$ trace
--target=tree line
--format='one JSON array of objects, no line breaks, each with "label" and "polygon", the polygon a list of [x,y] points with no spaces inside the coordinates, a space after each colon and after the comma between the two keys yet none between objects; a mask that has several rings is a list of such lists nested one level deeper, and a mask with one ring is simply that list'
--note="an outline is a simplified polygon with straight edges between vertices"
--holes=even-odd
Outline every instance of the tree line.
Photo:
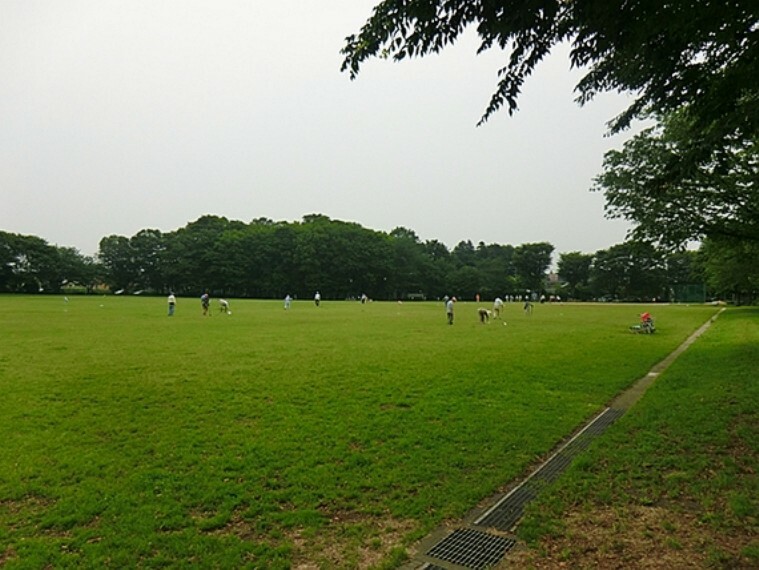
[{"label": "tree line", "polygon": [[388,233],[364,228],[358,224],[335,220],[323,215],[306,215],[301,222],[276,222],[262,217],[246,223],[215,216],[204,216],[173,232],[163,233],[156,230],[142,230],[130,238],[114,235],[102,238],[97,258],[104,268],[108,287],[119,290],[173,291],[181,295],[195,295],[208,288],[216,295],[235,297],[279,298],[289,294],[299,298],[310,297],[318,290],[324,298],[343,299],[365,295],[377,299],[434,298],[452,294],[471,297],[478,293],[485,296],[526,289],[539,290],[551,261],[553,246],[547,243],[517,245],[475,245],[464,240],[451,250],[437,240],[422,241],[413,230],[399,227]]},{"label": "tree line", "polygon": [[301,222],[275,222],[264,217],[246,223],[208,214],[170,233],[146,228],[129,237],[114,234],[101,239],[96,257],[83,256],[75,248],[52,246],[40,237],[0,232],[0,291],[22,293],[75,291],[124,291],[128,293],[198,295],[207,288],[216,296],[260,298],[283,298],[286,294],[309,299],[318,289],[325,298],[342,299],[366,295],[375,299],[440,298],[448,294],[466,298],[547,293],[578,300],[683,300],[681,292],[686,285],[712,297],[732,298],[743,303],[752,300],[759,283],[759,247],[737,246],[707,239],[698,252],[659,250],[649,243],[629,241],[594,253],[566,252],[558,254],[558,280],[547,280],[555,246],[546,242],[511,245],[459,242],[452,250],[437,240],[422,241],[414,231],[400,226],[388,233],[319,215],[306,215]]}]

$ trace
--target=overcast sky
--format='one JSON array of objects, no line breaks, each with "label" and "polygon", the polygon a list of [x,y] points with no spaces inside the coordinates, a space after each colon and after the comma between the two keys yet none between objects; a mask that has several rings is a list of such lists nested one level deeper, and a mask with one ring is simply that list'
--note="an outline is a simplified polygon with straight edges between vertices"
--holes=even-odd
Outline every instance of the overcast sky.
[{"label": "overcast sky", "polygon": [[623,241],[628,225],[603,218],[603,195],[588,191],[606,150],[620,147],[628,135],[605,138],[606,122],[627,106],[622,96],[606,95],[581,108],[574,101],[573,88],[581,74],[570,70],[566,49],[557,49],[527,81],[516,117],[501,111],[482,127],[476,127],[507,56],[498,50],[476,56],[477,40],[473,30],[442,54],[405,62],[369,61],[355,81],[339,71],[344,37],[361,29],[376,0],[201,1],[179,0],[0,0],[0,230],[39,236],[51,243],[94,254],[102,237],[113,234],[130,236],[145,228],[173,231],[207,213],[247,222],[260,217],[293,222],[313,212],[386,232],[400,225],[414,230],[422,240],[439,239],[451,248],[461,241],[508,244],[550,241],[558,253],[577,250],[590,253]]}]

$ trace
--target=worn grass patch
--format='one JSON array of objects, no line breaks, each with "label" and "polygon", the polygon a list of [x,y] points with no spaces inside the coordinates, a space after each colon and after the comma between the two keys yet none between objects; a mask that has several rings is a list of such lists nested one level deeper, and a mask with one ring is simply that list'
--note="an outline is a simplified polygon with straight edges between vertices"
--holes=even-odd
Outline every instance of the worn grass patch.
[{"label": "worn grass patch", "polygon": [[728,311],[658,379],[641,401],[582,456],[551,491],[529,506],[519,533],[532,545],[532,550],[514,555],[505,566],[545,568],[575,567],[646,568],[696,567],[701,568],[756,568],[759,564],[759,458],[759,383],[756,378],[759,361],[759,311],[752,309]]},{"label": "worn grass patch", "polygon": [[[405,546],[447,519],[458,517],[516,475],[677,346],[715,311],[707,307],[538,305],[530,318],[515,304],[506,308],[507,324],[479,325],[474,304],[458,303],[455,326],[446,326],[442,303],[322,303],[297,302],[286,312],[280,302],[232,301],[232,313],[201,317],[197,299],[179,299],[176,316],[167,318],[164,299],[96,297],[3,297],[0,391],[0,559],[6,567],[160,567],[164,566],[360,568],[395,565],[404,558]],[[651,310],[657,318],[657,335],[631,335],[627,329],[642,310]]]}]

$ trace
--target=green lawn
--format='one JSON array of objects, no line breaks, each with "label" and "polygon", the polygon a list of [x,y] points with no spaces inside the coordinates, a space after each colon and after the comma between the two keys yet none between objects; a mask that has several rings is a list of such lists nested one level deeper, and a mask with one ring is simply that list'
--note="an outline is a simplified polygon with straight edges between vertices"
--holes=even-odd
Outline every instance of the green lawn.
[{"label": "green lawn", "polygon": [[[537,305],[532,316],[525,316],[518,304],[506,305],[506,323],[478,324],[475,303],[457,303],[455,325],[447,326],[443,303],[374,303],[324,302],[320,308],[299,300],[286,312],[279,301],[231,301],[232,316],[216,313],[203,319],[197,299],[179,299],[176,316],[168,318],[163,298],[119,297],[4,297],[0,326],[0,562],[8,567],[203,566],[223,568],[356,567],[402,561],[405,546],[448,518],[456,518],[511,479],[669,353],[716,311],[711,306]],[[627,329],[645,309],[657,318],[657,335],[631,335]]]},{"label": "green lawn", "polygon": [[653,385],[642,399],[604,435],[544,497],[532,504],[519,533],[533,545],[533,552],[516,562],[518,567],[554,568],[570,562],[574,568],[759,568],[759,338],[759,309],[731,309],[720,316],[712,328],[684,353]]}]

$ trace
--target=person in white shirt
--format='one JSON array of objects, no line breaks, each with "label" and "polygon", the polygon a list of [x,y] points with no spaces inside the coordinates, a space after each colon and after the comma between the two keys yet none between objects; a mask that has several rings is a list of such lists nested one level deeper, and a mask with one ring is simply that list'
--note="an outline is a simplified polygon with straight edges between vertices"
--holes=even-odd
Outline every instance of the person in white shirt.
[{"label": "person in white shirt", "polygon": [[500,318],[504,302],[503,301],[500,297],[496,297],[494,301],[493,310],[493,319]]},{"label": "person in white shirt", "polygon": [[446,306],[447,321],[449,325],[452,325],[454,320],[454,304],[457,298],[453,297],[447,301]]}]

